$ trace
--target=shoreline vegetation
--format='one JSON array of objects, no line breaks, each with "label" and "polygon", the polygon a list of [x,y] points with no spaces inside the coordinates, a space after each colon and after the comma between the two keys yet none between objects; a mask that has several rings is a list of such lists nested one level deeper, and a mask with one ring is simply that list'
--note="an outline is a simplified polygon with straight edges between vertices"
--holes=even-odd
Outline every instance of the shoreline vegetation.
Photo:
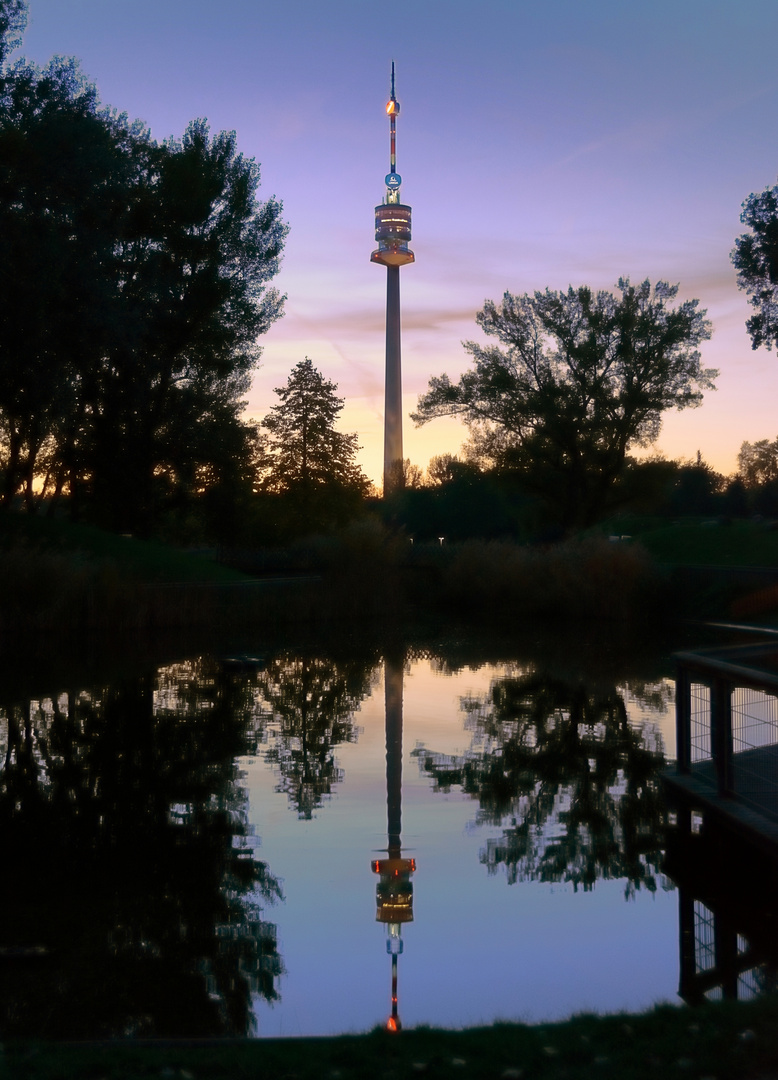
[{"label": "shoreline vegetation", "polygon": [[771,1080],[778,1060],[778,1000],[770,996],[750,1002],[708,1003],[698,1008],[661,1006],[643,1014],[581,1015],[562,1022],[532,1025],[500,1023],[487,1027],[458,1030],[420,1028],[391,1034],[379,1028],[368,1034],[328,1037],[240,1040],[90,1043],[9,1043],[0,1058],[0,1076],[18,1080],[80,1080],[85,1077],[131,1080],[156,1076],[189,1080],[234,1080],[239,1077],[269,1077],[302,1080],[341,1080],[369,1077],[403,1080],[407,1077],[521,1080],[611,1080],[654,1080],[658,1076],[715,1080]]},{"label": "shoreline vegetation", "polygon": [[[710,522],[653,525],[640,521],[616,523],[619,532],[595,531],[552,544],[528,546],[509,541],[470,540],[457,543],[418,543],[368,518],[328,536],[316,536],[276,549],[188,551],[62,521],[10,515],[0,522],[0,641],[23,634],[56,634],[110,630],[114,633],[159,630],[180,627],[254,627],[268,624],[318,626],[346,621],[413,617],[431,612],[473,621],[513,622],[518,618],[552,618],[623,623],[634,618],[657,625],[682,617],[721,615],[758,617],[778,606],[778,533],[769,526],[750,522],[726,525]],[[634,534],[623,532],[625,526],[637,526]]]}]

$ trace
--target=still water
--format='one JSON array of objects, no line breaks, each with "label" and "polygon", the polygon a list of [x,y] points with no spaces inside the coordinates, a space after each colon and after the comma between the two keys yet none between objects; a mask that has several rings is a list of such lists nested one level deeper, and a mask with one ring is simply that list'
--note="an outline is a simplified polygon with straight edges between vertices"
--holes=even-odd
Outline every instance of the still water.
[{"label": "still water", "polygon": [[60,682],[5,701],[0,709],[0,811],[6,879],[0,902],[0,1035],[81,1038],[116,1036],[309,1035],[362,1031],[379,1024],[465,1026],[502,1019],[551,1020],[582,1011],[639,1010],[658,1002],[679,1002],[679,895],[661,867],[665,808],[658,774],[675,747],[672,668],[666,657],[625,660],[565,651],[549,659],[536,650],[477,652],[460,643],[370,650],[271,649],[179,659],[82,686]]}]

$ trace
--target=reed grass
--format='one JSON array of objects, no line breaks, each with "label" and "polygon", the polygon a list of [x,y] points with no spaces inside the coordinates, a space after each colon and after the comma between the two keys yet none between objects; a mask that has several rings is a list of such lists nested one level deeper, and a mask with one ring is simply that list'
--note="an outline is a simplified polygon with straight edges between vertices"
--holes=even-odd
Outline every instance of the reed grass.
[{"label": "reed grass", "polygon": [[[679,611],[679,597],[671,592],[671,577],[640,543],[617,543],[596,534],[541,548],[506,542],[471,541],[458,544],[412,544],[408,538],[367,518],[332,536],[311,538],[278,551],[234,553],[232,568],[138,541],[113,538],[88,548],[51,543],[31,545],[26,538],[7,545],[0,555],[0,636],[29,632],[69,633],[76,629],[113,632],[189,626],[236,627],[303,625],[309,630],[334,624],[417,617],[427,612],[444,612],[460,620],[487,620],[511,624],[517,619],[554,618],[583,621],[666,621]],[[690,593],[683,614],[696,602]],[[240,569],[257,574],[253,579]]]},{"label": "reed grass", "polygon": [[658,613],[666,584],[662,574],[642,546],[611,542],[601,537],[594,536],[569,541],[540,549],[504,543],[467,542],[452,552],[448,564],[441,573],[441,594],[444,601],[458,608],[486,611],[499,616],[563,616],[576,619],[621,620]]}]

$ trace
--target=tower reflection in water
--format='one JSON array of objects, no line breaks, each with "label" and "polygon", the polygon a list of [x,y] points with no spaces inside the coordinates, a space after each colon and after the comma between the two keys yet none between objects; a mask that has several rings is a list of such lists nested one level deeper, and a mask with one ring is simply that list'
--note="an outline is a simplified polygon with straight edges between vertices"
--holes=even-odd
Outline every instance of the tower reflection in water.
[{"label": "tower reflection in water", "polygon": [[391,1013],[385,1026],[391,1031],[399,1031],[401,1027],[398,1009],[398,957],[403,952],[402,925],[413,921],[413,887],[411,876],[416,868],[415,858],[403,858],[401,840],[402,790],[403,660],[386,658],[385,663],[385,707],[388,845],[386,858],[373,860],[372,869],[379,877],[376,889],[376,920],[387,927],[386,949],[391,958]]}]

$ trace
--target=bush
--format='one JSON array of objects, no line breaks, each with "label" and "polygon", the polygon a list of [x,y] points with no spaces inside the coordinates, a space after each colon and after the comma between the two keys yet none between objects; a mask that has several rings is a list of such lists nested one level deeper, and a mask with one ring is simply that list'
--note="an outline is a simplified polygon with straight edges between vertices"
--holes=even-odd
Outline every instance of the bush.
[{"label": "bush", "polygon": [[659,596],[659,574],[643,547],[622,542],[614,543],[600,537],[593,536],[539,549],[500,543],[468,542],[457,550],[442,575],[441,587],[447,600],[462,609],[485,608],[496,614],[559,615],[572,618],[625,619],[648,608],[652,594],[655,603]]}]

